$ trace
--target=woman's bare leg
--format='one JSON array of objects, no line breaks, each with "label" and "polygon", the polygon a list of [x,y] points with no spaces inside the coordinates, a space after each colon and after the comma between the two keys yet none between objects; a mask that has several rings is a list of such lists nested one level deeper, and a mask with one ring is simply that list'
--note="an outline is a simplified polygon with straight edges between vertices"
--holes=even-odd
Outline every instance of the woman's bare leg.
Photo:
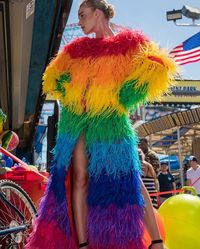
[{"label": "woman's bare leg", "polygon": [[[161,237],[158,226],[157,224],[155,215],[153,210],[153,206],[151,200],[147,191],[141,179],[142,193],[143,194],[145,201],[145,209],[144,222],[147,229],[152,240],[156,240],[161,239]],[[164,249],[164,244],[162,243],[158,243],[160,244],[156,244],[152,245],[152,249]]]},{"label": "woman's bare leg", "polygon": [[[88,177],[87,168],[88,160],[85,151],[84,138],[85,137],[81,136],[78,141],[76,145],[75,149],[73,153],[73,182],[72,203],[77,235],[79,243],[83,243],[87,241],[88,237],[87,236],[87,204],[88,182]],[[83,248],[85,249],[88,247],[86,246]]]}]

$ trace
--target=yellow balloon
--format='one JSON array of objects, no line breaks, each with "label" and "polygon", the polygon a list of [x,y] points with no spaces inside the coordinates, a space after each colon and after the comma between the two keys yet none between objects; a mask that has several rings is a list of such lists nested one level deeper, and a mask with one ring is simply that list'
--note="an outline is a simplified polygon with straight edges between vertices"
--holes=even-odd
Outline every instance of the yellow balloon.
[{"label": "yellow balloon", "polygon": [[166,233],[166,238],[165,242],[166,246],[170,249],[196,249],[200,248],[200,198],[189,194],[179,194],[168,199],[161,205],[158,211],[163,219],[164,224]]}]

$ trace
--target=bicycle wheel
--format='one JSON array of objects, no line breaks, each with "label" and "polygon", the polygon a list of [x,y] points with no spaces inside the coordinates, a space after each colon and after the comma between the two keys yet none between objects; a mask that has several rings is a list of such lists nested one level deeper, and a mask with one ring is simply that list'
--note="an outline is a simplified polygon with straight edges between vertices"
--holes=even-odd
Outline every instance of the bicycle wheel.
[{"label": "bicycle wheel", "polygon": [[[14,182],[7,180],[0,180],[0,190],[11,204],[17,208],[18,212],[1,199],[0,200],[0,229],[2,230],[7,229],[14,228],[26,225],[26,229],[21,231],[5,235],[0,238],[0,248],[9,249],[23,249],[27,241],[28,236],[31,231],[33,221],[36,215],[36,209],[33,203],[27,193],[18,185]],[[18,215],[20,211],[22,215]]]}]

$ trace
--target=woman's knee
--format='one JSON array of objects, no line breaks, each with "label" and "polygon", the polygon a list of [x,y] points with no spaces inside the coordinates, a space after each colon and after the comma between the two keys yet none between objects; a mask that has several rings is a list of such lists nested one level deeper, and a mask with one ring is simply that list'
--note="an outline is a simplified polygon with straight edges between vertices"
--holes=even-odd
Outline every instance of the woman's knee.
[{"label": "woman's knee", "polygon": [[73,183],[74,187],[81,189],[83,189],[87,187],[88,185],[88,177],[87,173],[83,172],[74,172],[73,177]]}]

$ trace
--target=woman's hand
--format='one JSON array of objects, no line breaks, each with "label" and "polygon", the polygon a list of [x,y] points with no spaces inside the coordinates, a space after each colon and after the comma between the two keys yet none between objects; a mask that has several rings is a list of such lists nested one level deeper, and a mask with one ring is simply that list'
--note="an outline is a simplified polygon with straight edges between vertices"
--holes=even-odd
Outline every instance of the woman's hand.
[{"label": "woman's hand", "polygon": [[149,249],[164,249],[164,243],[162,239],[157,239],[159,240],[152,240],[151,245],[150,244]]},{"label": "woman's hand", "polygon": [[157,244],[153,244],[151,245],[151,249],[167,249],[164,245],[163,243],[159,243]]}]

